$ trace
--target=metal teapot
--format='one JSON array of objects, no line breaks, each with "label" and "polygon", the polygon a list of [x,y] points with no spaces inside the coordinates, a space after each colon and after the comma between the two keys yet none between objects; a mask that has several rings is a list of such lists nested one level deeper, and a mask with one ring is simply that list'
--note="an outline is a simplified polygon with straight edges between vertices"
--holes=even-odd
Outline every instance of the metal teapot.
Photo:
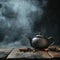
[{"label": "metal teapot", "polygon": [[40,49],[47,48],[49,45],[49,40],[53,39],[51,38],[53,37],[49,37],[47,38],[42,35],[36,35],[36,36],[31,39],[32,38],[29,38],[31,46],[36,49]]}]

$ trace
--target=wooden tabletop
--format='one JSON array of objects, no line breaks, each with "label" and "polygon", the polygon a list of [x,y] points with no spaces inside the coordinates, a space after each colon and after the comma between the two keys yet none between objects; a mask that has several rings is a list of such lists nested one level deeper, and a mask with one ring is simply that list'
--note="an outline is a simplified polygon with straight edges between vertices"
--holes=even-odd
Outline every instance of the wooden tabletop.
[{"label": "wooden tabletop", "polygon": [[41,59],[46,58],[44,59],[50,58],[48,59],[53,58],[60,58],[60,52],[52,51],[47,51],[49,52],[45,51],[35,51],[37,52],[29,51],[25,52],[21,51],[18,49],[0,49],[0,60],[11,60],[24,58],[29,59],[38,59],[43,58]]},{"label": "wooden tabletop", "polygon": [[0,48],[0,60],[5,60],[5,58],[9,55],[12,50],[13,49],[6,49],[2,48],[4,49]]}]

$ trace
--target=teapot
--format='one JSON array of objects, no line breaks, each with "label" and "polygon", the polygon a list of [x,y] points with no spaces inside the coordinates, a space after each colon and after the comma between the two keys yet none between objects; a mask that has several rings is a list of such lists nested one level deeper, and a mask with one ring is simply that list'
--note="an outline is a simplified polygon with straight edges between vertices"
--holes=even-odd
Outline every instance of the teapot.
[{"label": "teapot", "polygon": [[49,40],[53,39],[51,38],[53,37],[49,37],[47,38],[42,35],[36,35],[35,37],[31,38],[29,38],[30,43],[33,48],[38,49],[48,48],[49,44]]}]

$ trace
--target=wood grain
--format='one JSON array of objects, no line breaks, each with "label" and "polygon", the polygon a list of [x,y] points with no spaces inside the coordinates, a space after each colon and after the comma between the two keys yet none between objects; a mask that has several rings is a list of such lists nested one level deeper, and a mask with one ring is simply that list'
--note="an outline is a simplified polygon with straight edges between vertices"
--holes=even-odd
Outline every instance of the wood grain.
[{"label": "wood grain", "polygon": [[4,60],[10,52],[12,49],[2,49],[4,48],[0,49],[0,60]]},{"label": "wood grain", "polygon": [[48,54],[53,58],[60,58],[60,52],[53,51],[49,51]]},{"label": "wood grain", "polygon": [[13,59],[26,58],[33,59],[37,58],[35,59],[42,58],[51,58],[51,56],[49,56],[47,52],[43,51],[31,52],[20,52],[19,49],[14,49],[9,55],[7,58],[8,59]]}]

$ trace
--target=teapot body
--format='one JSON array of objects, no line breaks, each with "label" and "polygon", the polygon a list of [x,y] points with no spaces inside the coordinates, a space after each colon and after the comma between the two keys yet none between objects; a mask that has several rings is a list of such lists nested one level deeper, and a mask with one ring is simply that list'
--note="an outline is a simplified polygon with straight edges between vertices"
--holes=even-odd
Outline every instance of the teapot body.
[{"label": "teapot body", "polygon": [[33,47],[38,49],[47,48],[49,44],[48,43],[48,39],[45,38],[40,36],[41,37],[37,36],[32,39],[32,43],[31,41]]}]

